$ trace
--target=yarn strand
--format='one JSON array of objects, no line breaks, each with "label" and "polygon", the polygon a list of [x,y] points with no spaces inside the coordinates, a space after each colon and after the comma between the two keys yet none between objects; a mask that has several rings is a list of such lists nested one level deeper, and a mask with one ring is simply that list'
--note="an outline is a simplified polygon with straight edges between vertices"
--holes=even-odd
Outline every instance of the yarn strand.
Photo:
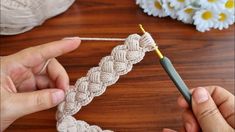
[{"label": "yarn strand", "polygon": [[84,37],[80,37],[81,40],[88,41],[125,41],[125,39],[123,38],[98,38]]}]

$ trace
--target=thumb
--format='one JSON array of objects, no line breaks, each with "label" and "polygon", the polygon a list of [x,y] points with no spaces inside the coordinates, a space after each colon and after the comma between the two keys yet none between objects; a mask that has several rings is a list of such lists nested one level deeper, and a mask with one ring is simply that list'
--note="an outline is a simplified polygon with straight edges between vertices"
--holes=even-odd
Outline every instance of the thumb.
[{"label": "thumb", "polygon": [[222,131],[226,131],[233,130],[227,123],[226,121],[221,114],[212,98],[205,88],[200,87],[196,89],[195,89],[192,94],[192,108],[195,115],[203,131],[203,132],[207,132],[218,131],[218,132]]},{"label": "thumb", "polygon": [[63,90],[59,89],[43,89],[45,90],[40,90],[32,92],[24,93],[19,93],[15,94],[12,98],[12,102],[14,107],[15,115],[16,113],[15,117],[19,118],[19,117],[32,113],[39,111],[44,110],[51,108],[55,106],[64,100],[65,94]]}]

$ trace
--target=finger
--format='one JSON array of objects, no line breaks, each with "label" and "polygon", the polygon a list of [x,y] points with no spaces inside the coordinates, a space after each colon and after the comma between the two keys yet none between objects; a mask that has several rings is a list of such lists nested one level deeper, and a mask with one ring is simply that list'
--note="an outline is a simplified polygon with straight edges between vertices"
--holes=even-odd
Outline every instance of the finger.
[{"label": "finger", "polygon": [[67,73],[64,68],[56,59],[52,59],[48,65],[47,68],[47,72],[48,76],[55,86],[55,87],[60,88],[66,90],[69,88],[69,78]]},{"label": "finger", "polygon": [[189,108],[189,106],[186,100],[181,96],[177,99],[177,101],[178,105],[182,108],[187,109]]},{"label": "finger", "polygon": [[[235,110],[234,95],[233,95],[229,92],[223,88],[218,86],[208,86],[204,87],[209,93],[214,101],[219,110],[223,116],[229,124],[230,125],[234,128],[235,126],[235,114],[234,116]],[[179,106],[183,108],[189,108],[188,104],[182,96],[180,96],[177,101]],[[192,91],[196,88],[189,90]]]},{"label": "finger", "polygon": [[64,101],[64,91],[59,89],[46,89],[44,90],[40,90],[32,92],[21,93],[13,94],[11,98],[12,106],[13,109],[14,107],[14,112],[10,113],[13,117],[17,117],[18,118],[25,115],[43,110],[45,110],[53,107],[60,103],[63,99]]},{"label": "finger", "polygon": [[222,131],[229,131],[233,128],[231,128],[221,114],[212,98],[205,88],[199,87],[194,90],[192,94],[192,106],[193,112],[196,117],[198,122],[200,125],[202,129],[202,131],[215,131],[213,130]]},{"label": "finger", "polygon": [[200,127],[198,123],[197,122],[197,121],[192,112],[190,109],[186,109],[183,113],[182,116],[184,127],[186,131],[187,132],[196,132],[200,131]]},{"label": "finger", "polygon": [[219,109],[219,110],[224,118],[225,118],[229,125],[231,125],[234,129],[235,127],[235,114],[234,116],[235,110],[234,95],[233,95],[229,92],[223,88],[218,86],[209,86],[204,88],[210,93],[210,94],[216,105]]},{"label": "finger", "polygon": [[162,132],[178,132],[174,130],[173,129],[165,128],[164,128]]},{"label": "finger", "polygon": [[56,87],[51,79],[46,75],[39,75],[35,77],[37,89],[41,89],[52,88]]},{"label": "finger", "polygon": [[[187,102],[183,96],[180,96],[177,101],[178,105],[183,108],[186,109],[190,108]],[[194,91],[194,87],[193,89],[190,89],[190,93],[192,93]]]},{"label": "finger", "polygon": [[40,64],[49,59],[52,58],[56,57],[69,52],[77,48],[79,45],[81,41],[80,40],[78,37],[76,37],[72,39],[66,39],[58,41],[52,42],[45,44],[29,48],[28,48],[17,53],[16,54],[14,59],[15,59],[26,67],[32,67],[40,65]]}]

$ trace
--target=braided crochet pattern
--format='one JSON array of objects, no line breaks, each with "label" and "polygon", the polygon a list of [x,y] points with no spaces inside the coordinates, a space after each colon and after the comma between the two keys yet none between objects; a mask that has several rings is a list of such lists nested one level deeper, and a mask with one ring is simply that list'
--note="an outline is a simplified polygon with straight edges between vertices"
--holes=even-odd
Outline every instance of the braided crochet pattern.
[{"label": "braided crochet pattern", "polygon": [[103,130],[99,127],[94,125],[92,126],[88,125],[86,122],[75,119],[72,115],[76,114],[80,110],[82,106],[86,106],[91,102],[94,97],[99,96],[104,93],[107,87],[117,82],[120,75],[127,74],[131,70],[133,65],[141,61],[144,57],[146,52],[154,50],[156,48],[156,44],[150,34],[146,32],[141,37],[137,34],[133,34],[127,37],[124,44],[116,46],[112,51],[110,56],[103,57],[100,62],[98,67],[94,67],[90,69],[85,77],[78,79],[74,86],[71,86],[69,90],[66,91],[66,97],[64,101],[59,105],[56,115],[57,121],[57,130],[60,132],[110,132],[110,130]]}]

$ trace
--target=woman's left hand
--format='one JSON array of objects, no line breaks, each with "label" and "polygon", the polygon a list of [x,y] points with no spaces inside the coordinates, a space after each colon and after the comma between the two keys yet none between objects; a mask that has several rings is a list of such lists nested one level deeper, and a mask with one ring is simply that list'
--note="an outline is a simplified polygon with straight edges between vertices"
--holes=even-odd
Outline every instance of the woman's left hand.
[{"label": "woman's left hand", "polygon": [[[80,38],[73,38],[69,39],[65,39],[58,41],[38,46],[25,49],[15,54],[10,55],[1,57],[0,64],[1,62],[1,72],[0,76],[1,80],[1,131],[5,130],[7,127],[17,119],[25,115],[39,111],[51,108],[59,104],[63,100],[65,95],[64,92],[65,89],[69,88],[69,78],[66,71],[63,67],[55,58],[56,57],[62,55],[75,49],[79,46],[80,42]],[[45,70],[43,67],[46,65]]]}]

